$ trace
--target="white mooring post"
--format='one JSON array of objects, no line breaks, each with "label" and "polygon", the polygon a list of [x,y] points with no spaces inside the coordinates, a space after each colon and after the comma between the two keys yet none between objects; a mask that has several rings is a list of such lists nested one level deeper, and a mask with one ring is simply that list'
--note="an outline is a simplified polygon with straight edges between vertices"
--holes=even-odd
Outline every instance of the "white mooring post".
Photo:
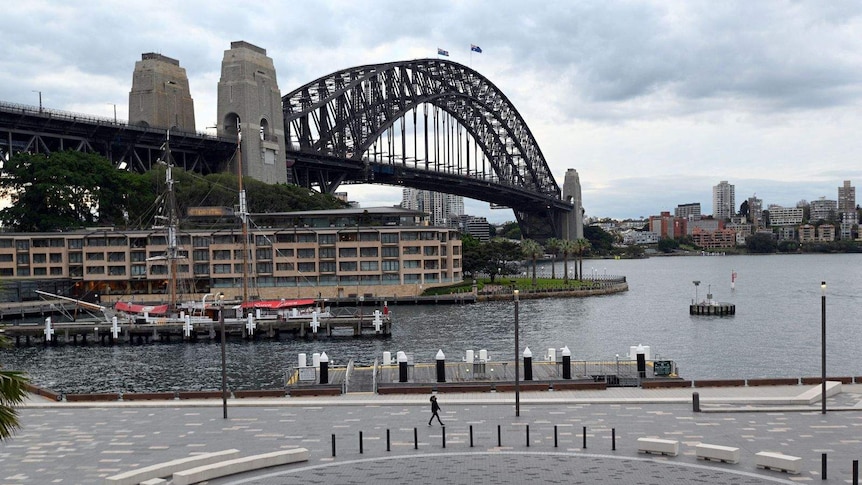
[{"label": "white mooring post", "polygon": [[320,325],[318,318],[319,313],[316,309],[312,314],[312,319],[311,324],[312,332],[316,334]]},{"label": "white mooring post", "polygon": [[249,314],[247,317],[246,328],[249,336],[253,336],[256,325],[255,322],[253,315]]},{"label": "white mooring post", "polygon": [[375,330],[376,333],[380,333],[382,324],[381,314],[380,310],[375,310],[374,312],[374,316],[373,323]]},{"label": "white mooring post", "polygon": [[117,340],[120,332],[120,329],[118,325],[118,318],[115,316],[112,317],[112,322],[111,333],[114,340]]},{"label": "white mooring post", "polygon": [[43,332],[45,336],[45,342],[49,342],[53,341],[53,336],[55,332],[52,326],[52,320],[50,316],[45,319],[45,328]]},{"label": "white mooring post", "polygon": [[190,337],[192,328],[190,315],[184,315],[184,320],[183,327],[184,335],[187,339],[188,338]]}]

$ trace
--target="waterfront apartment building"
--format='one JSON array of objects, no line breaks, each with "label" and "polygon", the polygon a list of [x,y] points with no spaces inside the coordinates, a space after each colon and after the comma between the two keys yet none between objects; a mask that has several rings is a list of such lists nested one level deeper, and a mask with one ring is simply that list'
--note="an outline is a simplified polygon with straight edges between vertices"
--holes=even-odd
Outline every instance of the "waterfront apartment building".
[{"label": "waterfront apartment building", "polygon": [[851,181],[845,179],[842,186],[838,187],[838,191],[837,210],[839,214],[852,213],[855,218],[856,212],[856,208],[855,187],[851,186]]},{"label": "waterfront apartment building", "polygon": [[767,210],[769,214],[769,221],[771,226],[795,226],[803,223],[804,209],[801,207],[784,207],[776,205],[770,205]]},{"label": "waterfront apartment building", "polygon": [[659,235],[660,238],[668,238],[675,239],[687,234],[686,226],[688,221],[682,218],[671,216],[669,211],[664,211],[658,216],[650,216],[649,223],[649,230]]},{"label": "waterfront apartment building", "polygon": [[725,181],[721,181],[719,184],[713,187],[713,217],[723,221],[731,218],[736,213],[735,204],[735,186]]},{"label": "waterfront apartment building", "polygon": [[755,196],[747,198],[749,214],[748,219],[752,224],[755,228],[759,228],[763,227],[763,200]]},{"label": "waterfront apartment building", "polygon": [[[270,227],[250,229],[244,271],[242,230],[237,227],[183,230],[180,235],[180,258],[177,262],[178,281],[191,282],[189,293],[201,296],[213,292],[223,292],[230,298],[240,296],[244,275],[250,275],[256,296],[263,299],[286,298],[415,295],[427,288],[462,281],[461,241],[458,230],[428,226],[425,214],[397,208],[370,208],[311,211],[262,215],[275,222]],[[167,248],[165,231],[122,231],[109,228],[95,229],[53,233],[0,233],[0,275],[7,284],[25,283],[59,291],[76,298],[98,293],[103,303],[121,299],[144,302],[157,301],[167,293],[170,263],[163,258]],[[34,298],[33,294],[20,294],[20,299]]]},{"label": "waterfront apartment building", "polygon": [[699,220],[701,217],[701,203],[689,203],[687,204],[680,204],[675,208],[674,213],[675,217],[683,218],[690,221],[695,220]]},{"label": "waterfront apartment building", "polygon": [[812,222],[816,222],[820,220],[834,220],[837,216],[837,201],[825,199],[825,197],[821,197],[817,200],[810,201],[810,215],[809,220]]}]

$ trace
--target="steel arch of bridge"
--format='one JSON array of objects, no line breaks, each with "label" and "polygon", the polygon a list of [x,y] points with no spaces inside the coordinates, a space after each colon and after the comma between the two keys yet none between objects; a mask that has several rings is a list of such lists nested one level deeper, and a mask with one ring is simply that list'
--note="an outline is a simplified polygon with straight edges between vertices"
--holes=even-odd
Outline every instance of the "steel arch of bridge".
[{"label": "steel arch of bridge", "polygon": [[[386,183],[460,195],[513,208],[525,237],[540,239],[562,236],[565,215],[573,209],[573,205],[561,199],[561,192],[535,139],[526,123],[505,95],[484,76],[462,64],[438,59],[422,59],[349,68],[321,77],[282,97],[288,163],[295,183],[332,193],[342,183]],[[422,124],[424,133],[413,133],[414,148],[423,137],[424,154],[417,147],[412,158],[407,156],[409,136],[405,131],[405,119],[412,113],[414,127]],[[435,110],[433,122],[428,119],[429,108],[443,112],[452,119],[441,135]],[[461,128],[476,146],[471,156],[470,145],[461,143]],[[446,153],[430,161],[429,146]],[[435,139],[429,142],[429,130],[433,129]],[[441,137],[445,139],[443,150],[439,148]]]}]

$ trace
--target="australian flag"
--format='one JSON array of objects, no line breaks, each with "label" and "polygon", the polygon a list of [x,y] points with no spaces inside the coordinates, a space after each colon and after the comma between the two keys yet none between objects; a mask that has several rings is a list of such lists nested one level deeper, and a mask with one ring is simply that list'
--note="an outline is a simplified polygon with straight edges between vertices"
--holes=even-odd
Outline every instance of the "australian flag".
[{"label": "australian flag", "polygon": [[470,49],[472,52],[481,53],[482,53],[482,50],[479,46],[472,44]]},{"label": "australian flag", "polygon": [[438,55],[445,56],[449,57],[449,52],[440,48],[438,48],[437,51]]}]

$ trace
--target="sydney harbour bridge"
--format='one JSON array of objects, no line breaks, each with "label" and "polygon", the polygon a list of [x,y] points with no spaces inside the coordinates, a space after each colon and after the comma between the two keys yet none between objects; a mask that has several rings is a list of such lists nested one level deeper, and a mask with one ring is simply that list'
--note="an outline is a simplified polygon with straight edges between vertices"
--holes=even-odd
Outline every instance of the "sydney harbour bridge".
[{"label": "sydney harbour bridge", "polygon": [[[525,237],[542,240],[552,237],[571,239],[580,237],[582,209],[576,171],[571,185],[568,172],[565,190],[561,190],[527,124],[506,96],[485,77],[464,65],[438,58],[351,67],[316,79],[280,97],[283,128],[265,136],[262,120],[260,140],[273,140],[283,135],[283,164],[289,182],[332,194],[341,184],[362,183],[397,185],[458,195],[512,208]],[[19,152],[43,153],[71,149],[102,154],[119,168],[146,171],[156,163],[167,132],[165,128],[48,109],[0,102],[0,158]],[[216,136],[171,127],[171,150],[178,166],[202,173],[225,171],[238,142],[227,121]]]}]

